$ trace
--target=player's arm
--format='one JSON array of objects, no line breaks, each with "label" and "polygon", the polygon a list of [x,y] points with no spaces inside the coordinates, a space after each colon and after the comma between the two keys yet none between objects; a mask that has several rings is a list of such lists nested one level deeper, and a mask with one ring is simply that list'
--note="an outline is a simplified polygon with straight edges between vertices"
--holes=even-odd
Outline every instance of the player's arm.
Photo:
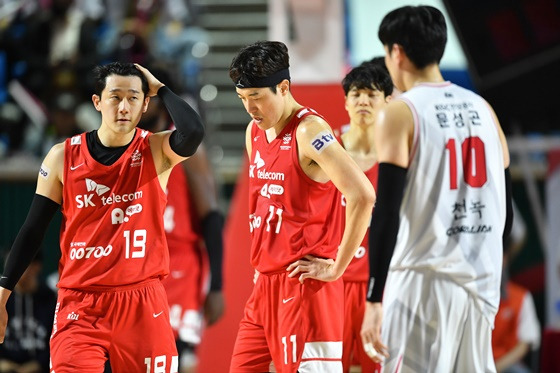
[{"label": "player's arm", "polygon": [[195,154],[182,164],[185,171],[196,210],[201,223],[202,234],[208,254],[211,274],[210,291],[206,299],[204,309],[207,322],[210,325],[217,321],[222,315],[224,311],[224,302],[222,290],[223,237],[222,234],[224,222],[223,214],[219,211],[216,188],[216,184],[206,152],[205,147],[201,144]]},{"label": "player's arm", "polygon": [[505,251],[507,247],[507,241],[512,229],[514,211],[513,207],[511,175],[509,170],[510,160],[508,145],[505,136],[498,119],[492,107],[487,103],[496,124],[502,148],[505,173],[505,185],[506,207],[506,220],[502,237],[503,243],[503,250]]},{"label": "player's arm", "polygon": [[253,122],[251,121],[248,125],[246,129],[246,134],[245,139],[247,154],[249,159],[251,158],[252,146],[252,135],[251,137]]},{"label": "player's arm", "polygon": [[173,92],[156,78],[150,71],[137,64],[135,66],[140,70],[148,80],[149,88],[148,97],[154,96],[157,94],[162,100],[175,126],[175,130],[171,131],[164,131],[154,134],[151,144],[155,149],[154,159],[157,165],[165,167],[158,169],[158,172],[168,170],[178,163],[193,155],[202,141],[204,134],[204,127],[201,119],[198,113],[184,100]]},{"label": "player's arm", "polygon": [[7,323],[6,303],[13,289],[28,266],[37,253],[52,218],[58,209],[62,200],[62,175],[64,160],[64,144],[57,144],[49,152],[42,163],[37,182],[36,193],[31,204],[27,217],[18,234],[13,244],[5,265],[3,274],[0,278],[0,342],[3,342]]},{"label": "player's arm", "polygon": [[502,372],[506,370],[515,364],[521,362],[527,353],[529,351],[530,347],[529,343],[522,341],[518,341],[518,343],[504,355],[499,359],[495,363],[497,372]]},{"label": "player's arm", "polygon": [[371,183],[355,162],[336,140],[329,125],[322,119],[314,116],[307,118],[300,124],[296,133],[300,155],[300,160],[316,163],[320,169],[345,197],[346,203],[346,223],[341,242],[334,262],[309,256],[293,263],[288,268],[290,278],[300,273],[299,278],[302,283],[307,278],[313,278],[325,281],[332,281],[338,279],[344,272],[358,248],[366,232],[375,199],[375,192]]},{"label": "player's arm", "polygon": [[362,326],[361,334],[364,347],[373,346],[373,352],[365,350],[375,361],[380,362],[383,356],[388,357],[387,348],[381,341],[381,323],[383,315],[381,302],[386,279],[397,238],[399,223],[399,211],[403,196],[405,184],[414,125],[412,114],[406,104],[401,101],[393,101],[378,114],[374,130],[374,142],[379,161],[378,182],[377,189],[378,199],[372,218],[369,237],[369,243],[370,251],[369,255],[370,275],[367,297],[366,309]]}]

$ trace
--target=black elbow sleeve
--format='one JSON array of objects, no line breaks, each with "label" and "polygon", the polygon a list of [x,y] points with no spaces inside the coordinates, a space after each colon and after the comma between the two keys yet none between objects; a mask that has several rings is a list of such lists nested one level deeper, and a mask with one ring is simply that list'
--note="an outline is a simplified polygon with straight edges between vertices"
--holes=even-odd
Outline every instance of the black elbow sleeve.
[{"label": "black elbow sleeve", "polygon": [[223,253],[223,238],[222,234],[224,222],[224,218],[220,212],[213,210],[202,220],[201,224],[203,237],[208,254],[211,274],[210,289],[211,291],[222,290],[222,275]]},{"label": "black elbow sleeve", "polygon": [[10,290],[13,290],[18,281],[37,253],[50,223],[54,215],[59,208],[59,204],[41,195],[35,194],[26,219],[19,232],[13,244],[5,264],[3,274],[0,278],[0,286]]},{"label": "black elbow sleeve", "polygon": [[192,156],[198,148],[204,136],[204,126],[201,118],[197,112],[184,100],[171,91],[169,88],[164,86],[158,90],[158,95],[162,100],[171,117],[176,129],[172,133],[169,140],[171,149],[177,154],[186,157]]},{"label": "black elbow sleeve", "polygon": [[503,235],[502,240],[503,238],[503,250],[505,251],[507,247],[507,243],[510,235],[513,223],[513,210],[512,187],[511,176],[510,172],[509,167],[505,169],[505,179],[506,211],[506,219],[504,227]]},{"label": "black elbow sleeve", "polygon": [[369,238],[369,253],[370,277],[368,286],[367,299],[370,302],[379,302],[382,300],[383,292],[390,264],[397,238],[399,227],[399,220],[400,206],[402,201],[406,179],[407,169],[387,163],[381,163],[379,166],[377,196],[377,202],[372,217]]},{"label": "black elbow sleeve", "polygon": [[202,128],[191,131],[188,135],[183,133],[177,129],[171,133],[169,140],[171,149],[177,154],[185,157],[189,157],[193,155],[197,150],[202,141],[204,136],[204,132],[203,128]]}]

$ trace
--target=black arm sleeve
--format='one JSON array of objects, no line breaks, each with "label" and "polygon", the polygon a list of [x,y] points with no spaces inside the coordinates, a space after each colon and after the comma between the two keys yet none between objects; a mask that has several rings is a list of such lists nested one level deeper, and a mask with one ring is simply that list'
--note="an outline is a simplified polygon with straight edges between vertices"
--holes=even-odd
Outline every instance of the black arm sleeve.
[{"label": "black arm sleeve", "polygon": [[184,100],[175,94],[168,88],[168,87],[164,86],[158,90],[158,95],[162,100],[171,117],[176,129],[172,133],[169,140],[171,148],[175,153],[184,157],[192,156],[196,151],[202,141],[204,134],[204,127],[201,119],[197,112]]},{"label": "black arm sleeve", "polygon": [[35,195],[26,219],[19,232],[13,244],[5,265],[3,274],[0,278],[0,286],[12,291],[18,281],[37,253],[41,244],[48,227],[54,215],[60,206],[59,204],[46,197],[36,194]]},{"label": "black arm sleeve", "polygon": [[505,169],[505,175],[506,209],[506,219],[503,234],[503,247],[504,253],[507,249],[508,245],[509,236],[511,232],[513,221],[513,210],[512,189],[511,176],[510,172],[509,167]]},{"label": "black arm sleeve", "polygon": [[222,289],[222,273],[223,251],[223,239],[222,234],[224,222],[223,216],[220,212],[213,210],[201,221],[202,229],[202,233],[203,237],[209,257],[211,276],[210,291],[218,291]]},{"label": "black arm sleeve", "polygon": [[407,169],[392,164],[384,163],[380,163],[378,175],[377,196],[377,202],[372,217],[369,238],[369,254],[370,276],[368,287],[367,301],[372,302],[381,302],[387,275],[397,238],[399,227],[399,211],[403,196],[406,179]]}]

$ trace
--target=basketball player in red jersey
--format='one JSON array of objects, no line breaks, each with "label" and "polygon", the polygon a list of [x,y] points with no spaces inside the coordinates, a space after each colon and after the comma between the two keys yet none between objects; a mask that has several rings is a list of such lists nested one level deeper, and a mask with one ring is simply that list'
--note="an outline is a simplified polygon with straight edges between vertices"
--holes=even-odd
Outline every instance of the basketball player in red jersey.
[{"label": "basketball player in red jersey", "polygon": [[[376,63],[367,62],[351,70],[343,79],[342,84],[345,94],[345,107],[350,119],[350,125],[342,127],[341,141],[342,145],[362,170],[376,189],[377,183],[377,157],[373,143],[372,129],[377,112],[390,101],[393,88],[393,84],[388,72],[383,66]],[[360,334],[365,306],[367,284],[369,277],[368,246],[368,234],[366,234],[358,250],[343,275],[345,308],[343,350],[343,364],[344,372],[349,372],[353,361],[357,361],[360,365],[363,372],[375,372],[380,370],[380,365],[374,362],[363,350]],[[342,194],[337,194],[336,199],[342,205],[341,214],[344,214],[345,198]]]},{"label": "basketball player in red jersey", "polygon": [[[178,361],[177,352],[169,320],[169,311],[165,292],[160,280],[168,274],[169,262],[163,219],[166,202],[165,188],[173,166],[193,155],[202,139],[205,130],[198,114],[183,100],[166,87],[147,70],[139,65],[117,62],[95,68],[95,92],[91,98],[95,107],[101,114],[101,125],[98,130],[75,136],[53,147],[45,158],[39,172],[36,193],[27,218],[14,243],[0,283],[0,299],[4,305],[14,286],[36,252],[49,223],[56,210],[61,207],[63,217],[60,240],[61,248],[59,291],[50,345],[51,353],[51,371],[56,372],[102,372],[108,356],[113,372],[177,372]],[[163,100],[176,126],[176,130],[153,133],[135,128],[153,95],[157,95]],[[0,339],[3,340],[7,319],[6,310],[3,306],[0,310]]]},{"label": "basketball player in red jersey", "polygon": [[[167,187],[167,204],[164,215],[164,223],[170,258],[170,275],[162,281],[166,291],[170,309],[170,321],[173,329],[179,355],[179,373],[195,372],[197,364],[196,348],[201,341],[204,326],[210,326],[220,318],[224,311],[224,301],[222,291],[222,260],[223,246],[222,241],[223,217],[218,207],[216,184],[206,152],[205,147],[201,144],[194,155],[177,167],[172,170]],[[169,127],[172,120],[163,103],[158,97],[153,97],[138,126],[156,133]],[[168,85],[171,80],[163,69],[150,68],[151,72],[161,81]]]},{"label": "basketball player in red jersey", "polygon": [[[289,58],[286,46],[282,42],[262,41],[242,48],[231,63],[230,74],[243,105],[252,118],[246,130],[247,151],[250,159],[249,176],[249,225],[252,237],[251,252],[251,263],[260,274],[245,308],[245,313],[240,325],[230,367],[230,372],[259,372],[268,371],[271,360],[278,372],[342,372],[343,286],[341,276],[354,255],[366,231],[375,196],[373,187],[364,174],[336,140],[328,123],[315,111],[296,102],[290,91]],[[347,204],[346,225],[342,241],[331,221],[336,221],[334,195],[337,187],[345,195]]]}]

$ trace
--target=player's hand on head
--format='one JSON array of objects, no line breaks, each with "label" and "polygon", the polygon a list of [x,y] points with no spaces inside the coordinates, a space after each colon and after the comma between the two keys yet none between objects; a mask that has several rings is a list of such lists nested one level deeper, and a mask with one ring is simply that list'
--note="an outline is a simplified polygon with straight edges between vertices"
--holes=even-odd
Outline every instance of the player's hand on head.
[{"label": "player's hand on head", "polygon": [[157,79],[149,70],[142,66],[136,63],[135,62],[135,67],[143,73],[147,80],[148,81],[149,89],[147,96],[151,97],[157,95],[157,93],[160,88],[164,86],[164,84]]},{"label": "player's hand on head", "polygon": [[387,346],[381,342],[381,327],[383,316],[382,303],[376,303],[366,302],[366,306],[361,331],[360,332],[365,352],[372,360],[378,363],[382,363],[384,359],[389,357]]},{"label": "player's hand on head", "polygon": [[207,296],[205,301],[204,308],[204,314],[207,325],[210,326],[219,320],[222,316],[225,308],[225,304],[223,294],[221,290],[219,291],[210,291]]},{"label": "player's hand on head", "polygon": [[286,268],[289,273],[288,277],[294,277],[299,274],[299,280],[302,284],[306,278],[315,279],[326,282],[335,281],[338,277],[335,272],[334,267],[334,259],[328,259],[318,258],[307,254],[305,257],[291,264]]}]

